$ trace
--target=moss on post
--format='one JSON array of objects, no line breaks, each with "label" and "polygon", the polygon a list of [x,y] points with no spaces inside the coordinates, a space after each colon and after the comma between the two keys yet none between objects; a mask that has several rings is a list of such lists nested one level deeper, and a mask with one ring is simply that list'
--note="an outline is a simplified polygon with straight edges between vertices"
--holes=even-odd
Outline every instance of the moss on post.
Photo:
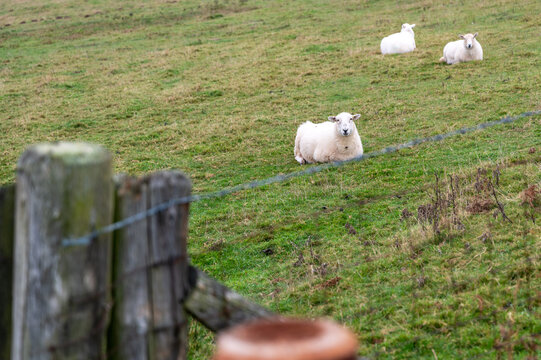
[{"label": "moss on post", "polygon": [[110,245],[109,236],[101,236],[85,246],[62,247],[62,239],[81,236],[113,221],[113,205],[111,157],[107,151],[97,145],[66,143],[36,145],[29,148],[20,158],[17,168],[15,245],[15,277],[13,311],[13,337],[12,360],[35,359],[100,358],[104,356],[106,327],[109,314]]}]

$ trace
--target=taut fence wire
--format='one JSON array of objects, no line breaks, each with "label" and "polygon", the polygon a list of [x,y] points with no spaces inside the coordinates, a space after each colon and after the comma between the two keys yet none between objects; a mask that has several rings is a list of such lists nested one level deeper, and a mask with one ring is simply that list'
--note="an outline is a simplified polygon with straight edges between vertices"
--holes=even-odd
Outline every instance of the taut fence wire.
[{"label": "taut fence wire", "polygon": [[417,138],[401,144],[391,146],[344,161],[338,161],[309,167],[303,170],[275,176],[242,184],[227,188],[218,191],[175,198],[144,211],[119,221],[93,231],[79,238],[67,239],[63,239],[62,246],[88,245],[95,238],[101,235],[109,233],[123,228],[175,206],[210,199],[223,197],[240,191],[252,189],[275,183],[284,182],[297,177],[318,173],[327,169],[340,167],[350,163],[357,162],[394,152],[428,142],[438,142],[451,137],[476,131],[503,124],[511,123],[523,118],[541,115],[541,110],[536,110],[522,113],[516,116],[507,116],[495,121],[485,122],[472,127],[465,127],[445,133],[422,138]]}]

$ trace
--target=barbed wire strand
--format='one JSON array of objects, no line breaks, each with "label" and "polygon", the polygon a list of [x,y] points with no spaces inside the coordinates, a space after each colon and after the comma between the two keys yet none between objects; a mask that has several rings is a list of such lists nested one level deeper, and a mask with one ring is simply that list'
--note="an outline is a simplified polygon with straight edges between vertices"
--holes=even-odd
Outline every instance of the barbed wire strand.
[{"label": "barbed wire strand", "polygon": [[73,239],[64,239],[61,245],[66,246],[87,245],[96,237],[118,230],[168,209],[174,206],[184,204],[210,199],[223,197],[240,191],[252,189],[275,183],[283,182],[301,176],[315,174],[330,168],[337,168],[350,163],[363,161],[371,158],[398,151],[405,148],[409,148],[427,142],[436,142],[441,141],[450,137],[488,128],[498,125],[511,123],[522,118],[541,115],[541,110],[537,110],[522,113],[514,117],[510,116],[505,117],[499,120],[482,123],[472,127],[466,127],[449,132],[428,137],[414,139],[402,144],[387,147],[380,150],[364,154],[348,160],[331,162],[307,168],[303,170],[275,176],[242,184],[227,188],[214,192],[192,195],[172,199],[168,201],[157,205],[145,211],[136,214],[114,223],[93,231],[84,236]]}]

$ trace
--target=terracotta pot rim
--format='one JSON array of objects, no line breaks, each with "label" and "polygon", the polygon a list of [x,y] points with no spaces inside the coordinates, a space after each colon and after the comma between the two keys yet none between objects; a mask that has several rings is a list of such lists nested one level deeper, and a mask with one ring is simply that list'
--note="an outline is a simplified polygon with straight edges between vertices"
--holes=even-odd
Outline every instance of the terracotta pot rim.
[{"label": "terracotta pot rim", "polygon": [[242,324],[231,329],[219,335],[217,342],[217,352],[214,360],[275,360],[279,359],[298,360],[332,360],[347,359],[355,356],[358,345],[356,338],[350,331],[335,323],[328,320],[318,320],[314,321],[294,319],[273,318]]}]

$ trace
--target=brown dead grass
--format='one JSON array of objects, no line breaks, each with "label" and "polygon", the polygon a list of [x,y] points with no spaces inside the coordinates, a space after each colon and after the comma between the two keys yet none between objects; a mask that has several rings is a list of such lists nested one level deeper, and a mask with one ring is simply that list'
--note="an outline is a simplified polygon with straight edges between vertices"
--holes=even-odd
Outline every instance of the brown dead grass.
[{"label": "brown dead grass", "polygon": [[530,186],[522,192],[521,191],[520,197],[522,201],[522,204],[527,204],[531,207],[534,207],[540,202],[541,198],[541,190],[536,184]]}]

